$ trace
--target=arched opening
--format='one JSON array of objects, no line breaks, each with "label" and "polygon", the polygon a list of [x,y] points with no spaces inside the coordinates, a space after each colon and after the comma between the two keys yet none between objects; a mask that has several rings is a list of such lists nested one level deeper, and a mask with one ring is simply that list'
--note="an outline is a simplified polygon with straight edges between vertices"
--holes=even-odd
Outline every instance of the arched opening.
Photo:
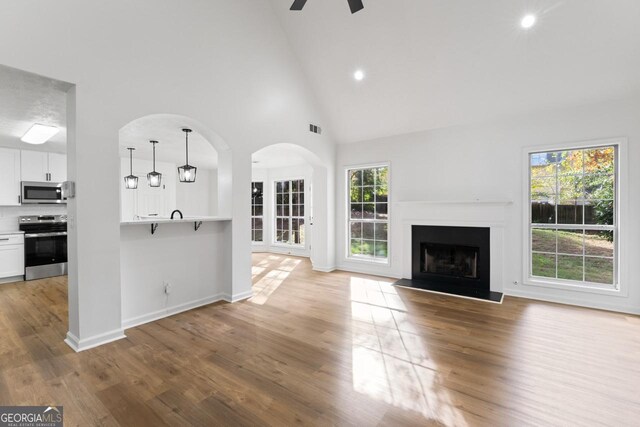
[{"label": "arched opening", "polygon": [[[230,200],[225,195],[230,193],[230,151],[225,143],[217,134],[191,118],[170,114],[155,114],[134,120],[119,130],[120,173],[118,178],[121,198],[120,260],[121,274],[122,328],[128,328],[223,299],[230,291],[231,263],[231,218],[222,214],[230,210]],[[179,168],[186,164],[195,167],[190,177],[181,176]],[[154,178],[149,172],[162,174],[161,178]],[[134,178],[135,185],[128,185],[129,178]]]},{"label": "arched opening", "polygon": [[[330,203],[328,196],[331,192],[332,181],[327,166],[318,155],[306,148],[295,144],[281,143],[265,147],[253,153],[252,157],[251,214],[252,253],[274,254],[270,257],[254,256],[258,265],[254,265],[253,271],[254,285],[254,303],[267,299],[267,294],[275,291],[277,280],[283,280],[300,260],[277,257],[281,255],[309,258],[312,266],[315,270],[326,271],[330,269],[332,253],[332,230],[328,207]],[[269,283],[267,287],[262,286],[261,276]],[[269,259],[275,262],[264,262]]]}]

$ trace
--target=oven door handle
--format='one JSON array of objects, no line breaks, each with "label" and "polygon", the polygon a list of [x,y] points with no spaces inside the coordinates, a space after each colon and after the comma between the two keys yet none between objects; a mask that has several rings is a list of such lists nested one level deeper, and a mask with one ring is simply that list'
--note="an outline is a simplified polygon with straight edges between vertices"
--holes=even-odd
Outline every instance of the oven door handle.
[{"label": "oven door handle", "polygon": [[29,238],[48,237],[67,236],[67,232],[51,232],[47,233],[41,233],[25,234],[24,238]]}]

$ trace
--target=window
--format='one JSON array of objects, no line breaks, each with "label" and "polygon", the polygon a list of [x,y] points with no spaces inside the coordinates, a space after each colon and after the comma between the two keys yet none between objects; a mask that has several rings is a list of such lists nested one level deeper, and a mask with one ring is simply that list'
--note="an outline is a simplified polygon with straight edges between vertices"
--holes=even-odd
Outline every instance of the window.
[{"label": "window", "polygon": [[348,169],[347,174],[349,189],[349,257],[359,259],[385,262],[388,261],[388,228],[389,222],[388,209],[389,181],[388,174],[389,170],[387,166]]},{"label": "window", "polygon": [[617,287],[617,211],[618,207],[617,192],[617,145],[534,153],[529,154],[530,246],[530,277],[565,284],[575,284],[605,287]]},{"label": "window", "polygon": [[251,199],[252,203],[251,212],[252,217],[251,221],[252,225],[252,242],[263,242],[264,229],[263,226],[264,205],[263,184],[262,182],[252,182],[251,187]]},{"label": "window", "polygon": [[294,245],[304,245],[305,241],[305,187],[303,178],[298,180],[293,180],[279,181],[275,182],[275,191],[276,197],[275,212],[276,226],[275,243]]}]

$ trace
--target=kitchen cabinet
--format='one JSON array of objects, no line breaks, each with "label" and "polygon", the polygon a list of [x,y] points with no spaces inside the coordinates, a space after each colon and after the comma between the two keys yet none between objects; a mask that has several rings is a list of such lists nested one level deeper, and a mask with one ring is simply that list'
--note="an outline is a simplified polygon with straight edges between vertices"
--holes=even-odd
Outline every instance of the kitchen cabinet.
[{"label": "kitchen cabinet", "polygon": [[14,149],[0,148],[0,206],[11,206],[20,205],[20,196],[21,192],[20,185],[20,178],[21,174],[20,169],[20,150]]},{"label": "kitchen cabinet", "polygon": [[24,253],[24,234],[0,234],[0,279],[11,277],[22,276],[25,274]]},{"label": "kitchen cabinet", "polygon": [[21,173],[22,181],[30,181],[43,182],[47,181],[54,182],[59,182],[66,181],[67,156],[64,154],[25,150],[21,150]]}]

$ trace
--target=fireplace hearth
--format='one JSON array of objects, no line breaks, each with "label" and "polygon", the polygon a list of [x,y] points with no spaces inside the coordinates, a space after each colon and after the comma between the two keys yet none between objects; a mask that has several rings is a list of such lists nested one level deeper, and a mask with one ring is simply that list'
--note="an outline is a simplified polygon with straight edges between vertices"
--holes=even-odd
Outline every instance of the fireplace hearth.
[{"label": "fireplace hearth", "polygon": [[501,302],[502,294],[490,291],[490,229],[481,227],[423,226],[413,225],[412,230],[412,278],[399,280],[396,285],[497,302]]}]

